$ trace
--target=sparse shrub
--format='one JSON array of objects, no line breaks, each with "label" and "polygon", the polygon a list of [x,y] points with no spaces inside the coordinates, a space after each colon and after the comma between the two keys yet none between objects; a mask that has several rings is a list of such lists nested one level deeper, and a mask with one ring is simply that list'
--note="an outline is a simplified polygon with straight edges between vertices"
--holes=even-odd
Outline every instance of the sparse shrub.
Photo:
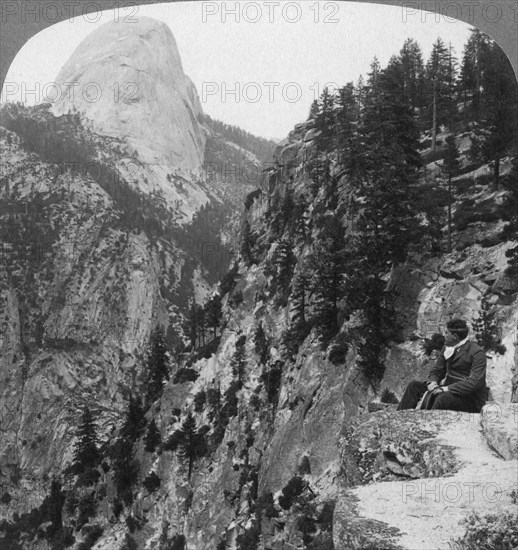
[{"label": "sparse shrub", "polygon": [[11,495],[7,492],[4,492],[0,498],[0,503],[4,505],[9,505],[12,499]]},{"label": "sparse shrub", "polygon": [[123,510],[123,504],[120,499],[116,498],[114,501],[113,506],[113,512],[116,518],[118,518],[122,512]]},{"label": "sparse shrub", "polygon": [[186,539],[184,535],[182,534],[175,534],[171,542],[170,549],[171,550],[184,550],[185,548]]},{"label": "sparse shrub", "polygon": [[310,463],[309,458],[307,455],[303,455],[300,461],[298,468],[298,474],[302,476],[311,473]]},{"label": "sparse shrub", "polygon": [[155,472],[151,472],[145,479],[143,482],[143,486],[146,488],[149,493],[151,493],[159,489],[161,483],[161,479],[159,477]]},{"label": "sparse shrub", "polygon": [[477,342],[485,351],[490,351],[492,350],[500,354],[504,354],[506,350],[505,346],[501,344],[501,340],[498,334],[498,327],[495,317],[497,312],[491,310],[491,306],[486,297],[482,297],[481,308],[479,312],[479,317],[473,323],[473,327]]},{"label": "sparse shrub", "polygon": [[120,550],[138,550],[138,547],[136,542],[134,539],[130,534],[126,533],[124,539],[123,538],[123,543]]},{"label": "sparse shrub", "polygon": [[260,323],[256,329],[254,336],[255,351],[258,355],[260,359],[260,363],[264,365],[267,362],[269,350],[269,345],[262,323]]},{"label": "sparse shrub", "polygon": [[78,504],[79,516],[78,515],[77,528],[78,530],[84,525],[88,522],[89,518],[95,516],[97,507],[95,499],[93,492],[92,494],[86,494],[81,497]]},{"label": "sparse shrub", "polygon": [[281,383],[282,377],[282,370],[284,363],[281,361],[276,361],[276,363],[266,370],[265,369],[261,375],[260,380],[266,388],[269,403],[277,403],[278,395]]},{"label": "sparse shrub", "polygon": [[77,484],[79,487],[84,486],[89,487],[95,485],[99,481],[100,477],[100,472],[95,468],[89,468],[82,472],[78,477]]},{"label": "sparse shrub", "polygon": [[199,375],[194,369],[188,368],[180,368],[176,373],[172,384],[179,384],[187,382],[195,382]]},{"label": "sparse shrub", "polygon": [[512,550],[518,546],[518,517],[516,512],[506,511],[497,515],[491,514],[485,516],[481,516],[476,512],[472,511],[463,522],[466,524],[466,531],[461,538],[451,540],[449,544],[451,550]]},{"label": "sparse shrub", "polygon": [[131,533],[135,533],[135,530],[140,529],[141,525],[141,522],[136,518],[132,515],[129,515],[126,519],[126,525]]},{"label": "sparse shrub", "polygon": [[236,278],[238,274],[238,265],[236,262],[231,269],[224,275],[219,284],[220,293],[222,297],[228,293],[232,291],[235,286],[236,282]]},{"label": "sparse shrub", "polygon": [[257,550],[260,540],[260,532],[261,534],[259,523],[253,520],[251,527],[247,529],[237,537],[236,544],[237,550]]},{"label": "sparse shrub", "polygon": [[279,505],[285,510],[289,510],[296,500],[304,491],[308,484],[299,476],[293,476],[284,488],[283,487],[282,493],[279,497]]},{"label": "sparse shrub", "polygon": [[250,399],[249,403],[251,408],[257,411],[261,409],[261,400],[259,396],[255,393],[253,393],[250,398]]},{"label": "sparse shrub", "polygon": [[237,290],[231,295],[229,300],[229,304],[232,309],[236,309],[243,301],[243,294],[241,290]]},{"label": "sparse shrub", "polygon": [[332,523],[335,505],[334,501],[326,501],[323,505],[321,510],[317,517],[317,523],[319,524],[322,531],[332,531]]},{"label": "sparse shrub", "polygon": [[82,529],[85,536],[85,539],[78,545],[77,550],[90,550],[103,533],[103,529],[99,524],[95,524],[90,526],[86,526]]},{"label": "sparse shrub", "polygon": [[202,390],[194,395],[194,408],[195,412],[200,413],[202,412],[206,402],[206,391]]},{"label": "sparse shrub", "polygon": [[334,338],[331,343],[329,347],[329,352],[328,357],[330,362],[334,365],[342,364],[346,362],[345,361],[346,355],[348,351],[348,342],[345,334],[341,333]]},{"label": "sparse shrub", "polygon": [[262,512],[267,519],[278,517],[278,513],[274,502],[273,496],[271,492],[262,493],[257,502],[257,512],[259,516]]},{"label": "sparse shrub", "polygon": [[145,452],[154,452],[157,447],[161,444],[161,436],[160,432],[157,427],[154,419],[152,419],[148,426],[148,429],[144,440],[145,442]]}]

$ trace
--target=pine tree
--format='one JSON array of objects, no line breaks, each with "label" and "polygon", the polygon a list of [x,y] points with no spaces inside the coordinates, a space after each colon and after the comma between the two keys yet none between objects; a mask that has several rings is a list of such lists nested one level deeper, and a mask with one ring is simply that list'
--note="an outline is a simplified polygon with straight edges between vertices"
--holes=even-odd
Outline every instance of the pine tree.
[{"label": "pine tree", "polygon": [[319,107],[319,111],[315,120],[315,128],[319,133],[316,138],[315,141],[318,151],[326,153],[330,151],[333,144],[335,128],[334,97],[326,86],[325,87],[320,98]]},{"label": "pine tree", "polygon": [[319,331],[322,344],[325,345],[339,329],[338,315],[339,309],[338,305],[345,292],[345,282],[344,271],[345,245],[343,227],[333,219],[329,219],[324,227],[318,249],[313,260],[314,277],[317,282],[314,289],[313,310],[315,321]]},{"label": "pine tree", "polygon": [[233,376],[237,379],[238,385],[238,389],[242,388],[246,365],[245,352],[246,336],[242,335],[237,339],[235,347],[235,351],[230,363]]},{"label": "pine tree", "polygon": [[162,393],[164,380],[169,380],[169,368],[166,345],[163,331],[161,327],[157,327],[152,334],[150,346],[151,348],[147,363],[147,380],[146,403],[149,406],[159,398]]},{"label": "pine tree", "polygon": [[190,480],[194,463],[196,459],[202,456],[206,453],[206,445],[205,438],[198,431],[195,420],[191,412],[190,414],[189,412],[179,431],[178,446],[178,453],[183,462],[187,465],[188,471],[188,479]]},{"label": "pine tree", "polygon": [[89,469],[96,467],[100,459],[100,455],[98,447],[97,427],[94,422],[89,408],[85,407],[82,417],[82,423],[78,428],[75,435],[77,439],[74,448],[74,452],[72,466],[75,474],[80,474]]},{"label": "pine tree", "polygon": [[447,48],[442,39],[438,38],[434,44],[430,58],[427,64],[425,73],[426,79],[426,83],[430,105],[428,112],[428,121],[430,125],[432,133],[432,150],[436,151],[436,138],[439,125],[444,124],[448,125],[453,121],[456,110],[454,98],[455,66],[456,63],[451,50]]},{"label": "pine tree", "polygon": [[[508,180],[510,183],[510,192],[506,198],[504,204],[504,218],[508,223],[504,226],[503,236],[508,240],[513,240],[518,241],[518,153],[515,153],[513,161],[513,167]],[[518,245],[516,245],[506,251],[506,255],[509,259],[506,271],[507,275],[511,277],[518,277]]]},{"label": "pine tree", "polygon": [[244,221],[241,240],[241,255],[245,263],[249,267],[253,263],[252,248],[253,247],[251,233],[251,229],[248,220]]},{"label": "pine tree", "polygon": [[311,290],[311,278],[308,261],[304,261],[301,268],[294,277],[290,299],[292,307],[292,322],[295,326],[300,324],[305,325],[307,320],[306,318],[308,306],[306,297]]},{"label": "pine tree", "polygon": [[268,340],[265,333],[262,322],[260,322],[255,331],[254,336],[255,351],[259,355],[260,363],[264,365],[267,361],[268,358],[269,348]]},{"label": "pine tree", "polygon": [[144,440],[145,444],[145,451],[152,453],[156,451],[155,450],[161,443],[161,435],[159,430],[154,419],[152,419],[148,426],[147,432]]},{"label": "pine tree", "polygon": [[197,304],[196,309],[196,315],[198,322],[198,326],[200,341],[200,345],[203,346],[205,345],[205,333],[206,323],[205,310],[203,306]]},{"label": "pine tree", "polygon": [[448,252],[452,252],[452,239],[451,235],[452,231],[452,205],[453,201],[452,192],[452,178],[458,174],[461,166],[459,158],[460,158],[460,152],[457,146],[453,135],[449,135],[446,139],[446,149],[443,164],[441,167],[443,174],[447,177],[448,185]]},{"label": "pine tree", "polygon": [[472,29],[471,34],[464,49],[460,75],[460,86],[461,92],[464,102],[464,109],[465,121],[468,122],[468,98],[472,103],[471,111],[473,117],[476,122],[480,122],[482,114],[481,98],[482,76],[485,69],[485,64],[487,57],[487,52],[490,44],[490,40],[488,36],[477,29]]},{"label": "pine tree", "polygon": [[307,120],[311,122],[310,126],[314,126],[320,110],[319,107],[318,102],[315,98],[312,103],[311,105],[309,115]]},{"label": "pine tree", "polygon": [[296,262],[291,243],[288,239],[284,238],[279,241],[273,257],[273,262],[276,268],[273,286],[277,295],[276,303],[279,305],[285,305],[294,266]]},{"label": "pine tree", "polygon": [[61,481],[54,476],[51,483],[50,494],[45,500],[45,506],[49,521],[52,523],[48,532],[51,536],[58,532],[62,527],[62,511],[65,499],[65,497],[62,491]]},{"label": "pine tree", "polygon": [[473,329],[474,329],[477,342],[485,351],[489,351],[493,350],[499,353],[505,353],[506,349],[501,343],[501,340],[498,335],[498,328],[496,320],[496,310],[492,310],[491,305],[485,295],[482,299],[478,318],[473,323]]},{"label": "pine tree", "polygon": [[213,338],[216,338],[217,330],[221,324],[222,316],[221,296],[219,294],[215,294],[207,303],[205,307],[205,316],[208,327],[213,329]]},{"label": "pine tree", "polygon": [[410,105],[413,113],[421,113],[425,105],[424,92],[424,67],[422,51],[418,43],[413,39],[409,38],[404,43],[399,55],[399,59],[401,66],[403,81],[403,100]]},{"label": "pine tree", "polygon": [[518,138],[518,105],[516,99],[518,95],[518,86],[511,66],[505,54],[495,42],[491,42],[490,46],[484,50],[483,63],[485,69],[482,74],[482,89],[481,102],[483,114],[481,118],[483,129],[474,141],[471,154],[484,162],[491,162],[493,167],[494,188],[498,189],[500,178],[500,165],[502,157],[507,153],[512,145]]},{"label": "pine tree", "polygon": [[298,238],[303,242],[305,240],[307,232],[305,213],[308,207],[308,203],[305,197],[302,195],[295,200],[294,204],[292,217],[294,221],[293,231],[293,235]]},{"label": "pine tree", "polygon": [[139,438],[146,423],[142,401],[139,395],[136,396],[130,395],[125,419],[121,431],[121,436],[132,442],[136,441]]},{"label": "pine tree", "polygon": [[350,145],[355,133],[359,114],[359,107],[356,100],[354,85],[351,81],[343,87],[339,89],[337,103],[338,107],[336,113],[336,123],[337,145],[340,152],[341,158],[350,154]]},{"label": "pine tree", "polygon": [[117,490],[118,497],[124,501],[129,506],[133,499],[133,495],[132,488],[136,481],[139,469],[139,463],[134,459],[133,442],[129,439],[125,437],[119,437],[110,450],[110,454],[112,461],[112,467],[114,483]]},{"label": "pine tree", "polygon": [[187,320],[187,331],[190,343],[191,351],[195,350],[199,331],[198,326],[197,309],[195,299],[193,294],[190,300],[189,314]]}]

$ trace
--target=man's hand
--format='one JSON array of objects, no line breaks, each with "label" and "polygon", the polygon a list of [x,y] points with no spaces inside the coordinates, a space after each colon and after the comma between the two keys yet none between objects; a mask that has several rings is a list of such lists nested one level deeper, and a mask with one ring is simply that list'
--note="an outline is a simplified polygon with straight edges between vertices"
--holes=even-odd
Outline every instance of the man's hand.
[{"label": "man's hand", "polygon": [[428,384],[427,389],[429,391],[433,391],[434,389],[435,388],[439,387],[438,383],[434,381],[433,381]]},{"label": "man's hand", "polygon": [[437,395],[438,393],[447,392],[448,390],[447,386],[438,386],[432,390],[432,395]]}]

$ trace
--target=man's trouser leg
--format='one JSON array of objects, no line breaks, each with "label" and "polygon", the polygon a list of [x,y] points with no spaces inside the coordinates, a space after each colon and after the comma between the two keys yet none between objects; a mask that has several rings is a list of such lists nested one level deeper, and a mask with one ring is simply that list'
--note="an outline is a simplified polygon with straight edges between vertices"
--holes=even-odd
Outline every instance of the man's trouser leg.
[{"label": "man's trouser leg", "polygon": [[479,412],[474,400],[473,396],[461,397],[453,395],[449,392],[442,392],[442,393],[437,394],[431,410],[449,410],[469,412]]},{"label": "man's trouser leg", "polygon": [[427,388],[427,384],[421,381],[413,380],[408,385],[404,393],[400,402],[397,410],[414,409],[421,398],[425,392]]}]

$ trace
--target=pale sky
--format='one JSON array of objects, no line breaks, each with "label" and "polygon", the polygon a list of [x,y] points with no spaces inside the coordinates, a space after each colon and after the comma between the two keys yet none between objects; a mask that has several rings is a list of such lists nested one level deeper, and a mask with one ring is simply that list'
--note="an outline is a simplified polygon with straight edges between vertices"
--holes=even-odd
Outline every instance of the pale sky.
[{"label": "pale sky", "polygon": [[[398,53],[405,39],[414,38],[420,43],[426,59],[437,36],[452,46],[459,60],[471,27],[465,23],[426,12],[407,13],[400,7],[340,2],[310,1],[293,2],[191,2],[135,7],[77,17],[52,26],[31,39],[22,49],[10,67],[2,93],[2,100],[16,100],[31,104],[41,101],[41,94],[29,93],[52,82],[73,51],[87,35],[105,22],[116,20],[129,25],[143,15],[161,20],[170,27],[177,42],[185,72],[195,83],[204,111],[212,117],[237,126],[262,137],[283,139],[296,123],[306,120],[311,103],[328,83],[344,84],[366,74],[375,55],[384,67],[391,56]],[[238,15],[231,12],[237,8]]]}]

